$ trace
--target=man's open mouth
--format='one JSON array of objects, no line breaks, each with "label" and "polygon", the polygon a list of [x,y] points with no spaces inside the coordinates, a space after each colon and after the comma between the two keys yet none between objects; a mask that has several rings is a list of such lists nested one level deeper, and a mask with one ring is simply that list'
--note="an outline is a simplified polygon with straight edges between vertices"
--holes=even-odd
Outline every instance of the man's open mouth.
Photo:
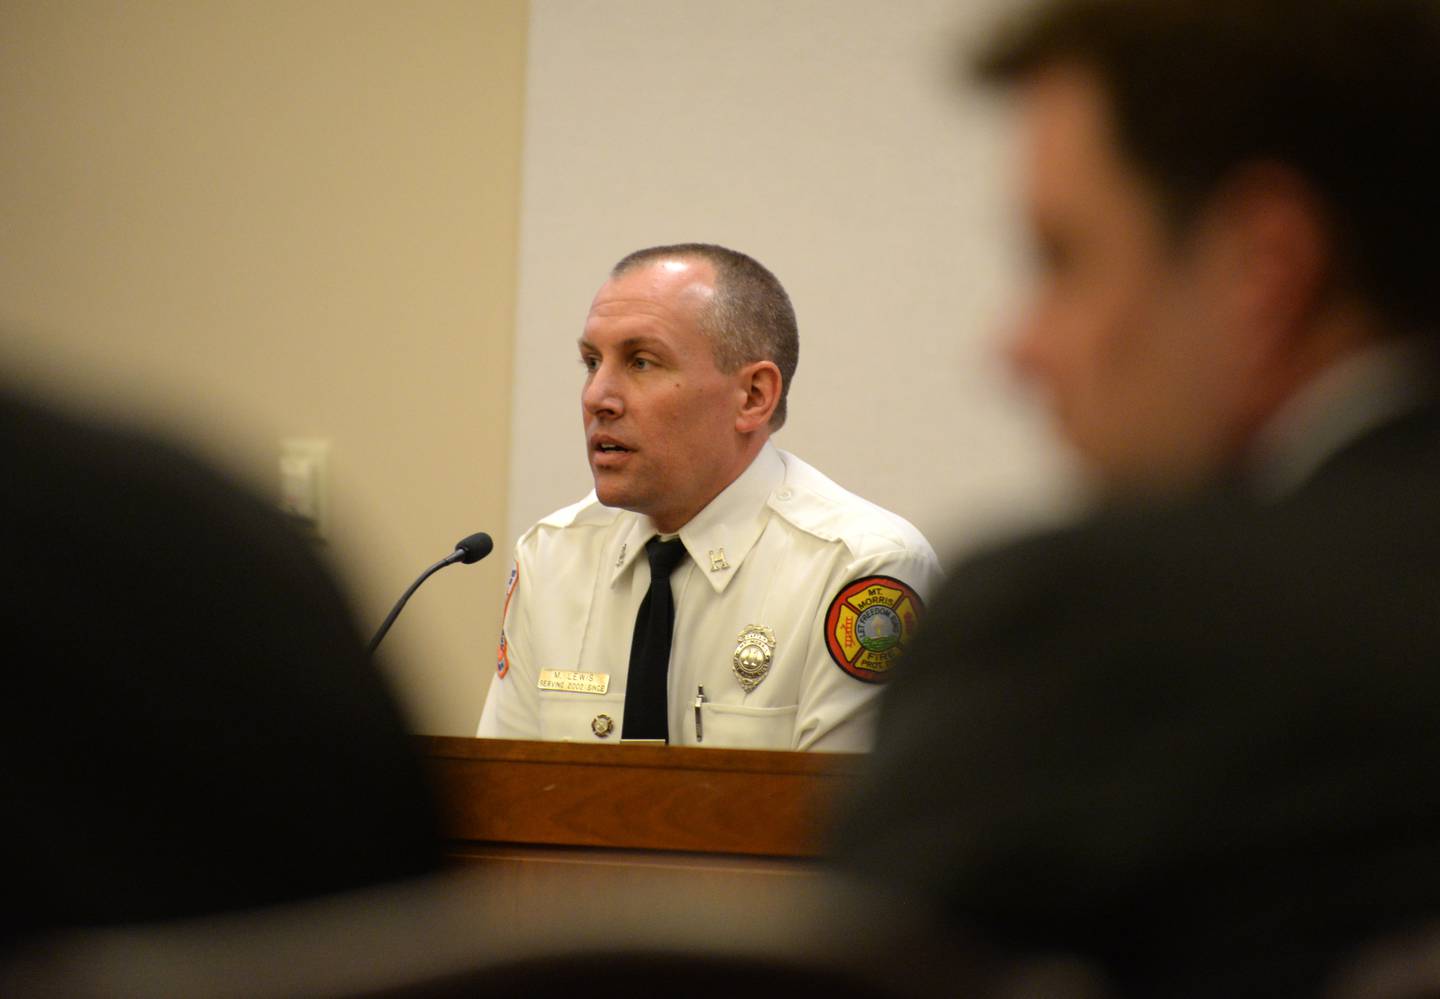
[{"label": "man's open mouth", "polygon": [[592,451],[601,454],[622,454],[633,450],[624,443],[606,434],[595,433],[589,436],[588,440]]}]

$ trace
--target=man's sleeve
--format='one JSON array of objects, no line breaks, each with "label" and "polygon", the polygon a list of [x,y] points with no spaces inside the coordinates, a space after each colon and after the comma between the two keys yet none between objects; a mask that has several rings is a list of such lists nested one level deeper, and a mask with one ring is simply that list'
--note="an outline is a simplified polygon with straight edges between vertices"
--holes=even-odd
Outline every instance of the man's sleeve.
[{"label": "man's sleeve", "polygon": [[492,680],[476,737],[537,740],[541,737],[538,721],[538,697],[530,637],[527,568],[518,549],[507,586],[500,638],[496,654],[496,675]]},{"label": "man's sleeve", "polygon": [[926,551],[899,550],[850,562],[829,581],[823,600],[809,628],[806,675],[801,691],[796,723],[794,749],[840,752],[866,752],[872,747],[879,695],[916,630],[928,596],[937,589],[942,574],[934,553]]}]

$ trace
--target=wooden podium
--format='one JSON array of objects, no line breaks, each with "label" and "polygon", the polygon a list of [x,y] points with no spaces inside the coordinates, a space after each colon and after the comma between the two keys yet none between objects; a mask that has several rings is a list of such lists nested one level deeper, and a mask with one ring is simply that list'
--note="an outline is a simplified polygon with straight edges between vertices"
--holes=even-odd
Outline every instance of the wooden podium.
[{"label": "wooden podium", "polygon": [[417,743],[441,806],[442,834],[454,859],[486,866],[508,885],[519,916],[575,904],[601,905],[619,878],[630,888],[644,881],[656,892],[684,891],[695,900],[781,902],[788,883],[814,875],[832,808],[859,772],[863,756],[651,746],[593,745],[417,736]]}]

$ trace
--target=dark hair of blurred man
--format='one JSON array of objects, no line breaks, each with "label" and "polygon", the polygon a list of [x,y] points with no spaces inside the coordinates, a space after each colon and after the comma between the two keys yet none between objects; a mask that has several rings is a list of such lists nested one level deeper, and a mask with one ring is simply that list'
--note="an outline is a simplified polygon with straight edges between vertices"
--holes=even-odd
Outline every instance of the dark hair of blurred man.
[{"label": "dark hair of blurred man", "polygon": [[1042,393],[1058,428],[1114,501],[1079,524],[980,556],[958,570],[937,602],[884,707],[872,779],[839,838],[846,865],[1005,949],[1080,953],[1130,996],[1308,994],[1357,945],[1440,913],[1440,703],[1440,397],[1435,388],[1434,232],[1440,231],[1440,160],[1428,136],[1440,119],[1440,5],[1412,0],[1082,0],[1041,6],[982,59],[982,75],[1016,94],[1024,138],[1024,208],[1038,251],[1038,286],[1010,352],[1020,374]]},{"label": "dark hair of blurred man", "polygon": [[1440,59],[1436,59],[1436,7],[1431,2],[1186,0],[1155,3],[1091,1],[1054,7],[988,54],[982,73],[1017,90],[1026,127],[1025,202],[1039,257],[1039,290],[1012,352],[1019,370],[1045,391],[1061,431],[1107,484],[1123,491],[1194,485],[1218,475],[1254,471],[1272,456],[1273,419],[1330,367],[1384,341],[1434,334],[1440,306],[1434,291],[1434,239],[1440,228],[1440,158],[1429,141],[1440,112]]}]

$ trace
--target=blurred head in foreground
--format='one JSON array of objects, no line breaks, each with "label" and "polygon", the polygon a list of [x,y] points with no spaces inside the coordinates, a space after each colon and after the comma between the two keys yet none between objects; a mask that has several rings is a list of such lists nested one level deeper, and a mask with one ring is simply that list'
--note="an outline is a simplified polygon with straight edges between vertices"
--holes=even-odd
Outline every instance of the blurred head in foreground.
[{"label": "blurred head in foreground", "polygon": [[70,927],[147,923],[266,906],[424,874],[439,865],[433,805],[390,686],[366,653],[341,590],[304,539],[272,507],[171,446],[134,432],[82,422],[15,395],[0,383],[0,454],[9,487],[0,495],[1,578],[12,609],[5,645],[10,663],[0,736],[6,767],[0,782],[0,846],[10,861],[0,913],[0,949],[30,936]]},{"label": "blurred head in foreground", "polygon": [[1082,0],[1049,6],[1020,23],[982,58],[981,77],[1010,87],[1018,97],[1023,131],[1023,199],[1037,257],[1037,283],[1031,305],[1010,347],[1015,368],[1045,397],[1059,430],[1104,485],[1114,492],[1169,492],[1251,469],[1268,425],[1323,371],[1371,344],[1433,330],[1440,302],[1432,290],[1434,233],[1440,228],[1440,155],[1429,138],[1440,115],[1440,34],[1436,5],[1424,0],[1169,0]]},{"label": "blurred head in foreground", "polygon": [[[983,74],[1018,96],[1025,150],[1025,207],[1041,258],[1035,300],[1012,348],[1016,365],[1048,398],[1060,429],[1113,495],[1121,498],[1075,523],[978,554],[952,572],[886,694],[869,774],[835,837],[843,866],[949,932],[959,930],[1007,955],[1078,954],[1126,997],[1313,996],[1367,945],[1435,920],[1440,911],[1440,785],[1422,776],[1440,765],[1440,531],[1440,385],[1435,378],[1433,330],[1440,301],[1430,293],[1439,170],[1427,134],[1440,117],[1440,5],[1414,0],[1070,0],[1036,8],[982,60]],[[1440,974],[1424,990],[1383,995],[1440,995]]]}]

